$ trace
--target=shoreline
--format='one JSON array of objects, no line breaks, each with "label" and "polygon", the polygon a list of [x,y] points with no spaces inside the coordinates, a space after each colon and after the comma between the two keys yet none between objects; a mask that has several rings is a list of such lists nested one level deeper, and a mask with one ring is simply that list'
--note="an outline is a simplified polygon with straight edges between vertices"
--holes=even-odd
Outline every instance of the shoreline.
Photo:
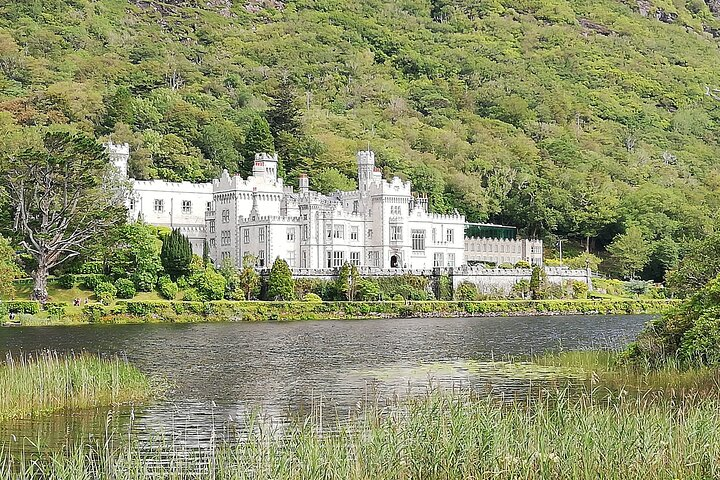
[{"label": "shoreline", "polygon": [[222,301],[200,302],[170,301],[120,301],[108,306],[97,303],[88,304],[80,308],[67,305],[58,312],[56,303],[42,311],[36,302],[6,302],[17,310],[14,324],[2,323],[6,327],[33,326],[66,326],[100,324],[185,323],[294,321],[315,320],[341,320],[431,318],[502,317],[531,316],[584,315],[660,314],[678,304],[677,300],[661,299],[581,300],[504,300],[458,301],[311,302],[297,301],[278,302],[256,301]]}]

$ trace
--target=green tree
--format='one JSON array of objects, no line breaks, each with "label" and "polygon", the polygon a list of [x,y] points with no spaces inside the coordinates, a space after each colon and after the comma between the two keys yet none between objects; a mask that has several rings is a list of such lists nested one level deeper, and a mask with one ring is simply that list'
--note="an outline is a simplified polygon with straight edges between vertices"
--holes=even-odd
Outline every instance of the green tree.
[{"label": "green tree", "polygon": [[278,257],[273,264],[270,273],[268,281],[267,296],[269,300],[293,300],[295,297],[294,285],[291,271],[286,261]]},{"label": "green tree", "polygon": [[188,238],[181,233],[179,229],[173,229],[171,233],[167,235],[163,238],[162,247],[160,254],[160,258],[165,271],[174,280],[190,272],[190,266],[193,259],[192,247]]},{"label": "green tree", "polygon": [[275,153],[275,148],[273,138],[267,120],[261,116],[257,116],[252,122],[246,135],[243,149],[245,160],[243,171],[244,176],[252,173],[252,170],[256,153]]},{"label": "green tree", "polygon": [[337,190],[348,191],[357,188],[356,182],[340,172],[336,168],[330,167],[321,171],[310,179],[313,189],[314,189],[323,193],[329,193]]},{"label": "green tree", "polygon": [[356,267],[353,265],[346,262],[341,268],[339,272],[338,277],[336,280],[336,289],[343,299],[349,301],[354,301],[356,296],[361,279]]},{"label": "green tree", "polygon": [[16,260],[16,253],[7,239],[0,235],[0,296],[11,297],[14,293],[14,289],[13,280],[21,276],[22,272],[17,265]]},{"label": "green tree", "polygon": [[106,108],[101,123],[101,133],[105,134],[113,131],[117,123],[133,124],[133,96],[128,87],[124,86],[119,86],[112,95],[105,99]]},{"label": "green tree", "polygon": [[288,79],[284,79],[281,83],[272,103],[272,108],[267,111],[266,116],[271,132],[276,140],[282,131],[297,137],[301,135],[302,125],[300,119],[300,112],[296,104],[292,86]]},{"label": "green tree", "polygon": [[625,276],[634,279],[637,272],[641,270],[649,261],[651,249],[651,245],[646,241],[640,228],[635,226],[630,226],[625,233],[617,235],[607,249],[617,263],[620,273]]},{"label": "green tree", "polygon": [[242,265],[242,269],[240,272],[238,280],[238,285],[242,292],[245,300],[250,300],[256,298],[260,294],[261,280],[255,268],[256,266],[256,258],[250,254],[244,254]]},{"label": "green tree", "polygon": [[189,282],[197,291],[203,301],[222,300],[226,291],[226,280],[222,274],[218,272],[209,264],[204,270],[194,274],[190,277]]},{"label": "green tree", "polygon": [[543,267],[535,266],[532,271],[531,276],[529,283],[529,290],[531,294],[533,300],[537,300],[545,298],[547,286],[547,275]]},{"label": "green tree", "polygon": [[43,147],[30,149],[1,158],[0,173],[0,195],[6,194],[13,210],[16,230],[21,238],[21,246],[32,256],[34,263],[32,275],[34,280],[32,298],[43,302],[47,301],[47,278],[51,270],[67,261],[80,255],[85,248],[112,228],[125,221],[124,192],[113,176],[108,156],[103,146],[90,137],[63,133],[49,133],[44,136]]},{"label": "green tree", "polygon": [[720,274],[720,230],[700,239],[691,241],[682,257],[682,261],[677,264],[675,268],[667,272],[667,286],[673,294],[683,297],[691,295]]},{"label": "green tree", "polygon": [[162,242],[158,237],[156,228],[140,222],[133,222],[121,226],[111,231],[108,236],[108,240],[102,248],[100,254],[107,272],[115,278],[130,278],[139,291],[151,291],[157,281],[158,276],[163,269],[160,257],[160,249]]}]

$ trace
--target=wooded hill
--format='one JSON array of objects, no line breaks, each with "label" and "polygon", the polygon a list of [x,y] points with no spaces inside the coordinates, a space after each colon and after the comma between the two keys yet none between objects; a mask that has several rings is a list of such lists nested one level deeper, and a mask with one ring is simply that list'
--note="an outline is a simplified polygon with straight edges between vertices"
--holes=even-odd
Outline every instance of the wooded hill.
[{"label": "wooded hill", "polygon": [[517,225],[525,235],[573,238],[599,250],[633,225],[650,248],[645,276],[658,278],[682,256],[684,243],[712,231],[720,208],[720,108],[719,2],[715,0],[638,1],[588,0],[414,0],[380,1],[313,0],[279,1],[31,0],[0,5],[0,149],[5,153],[38,141],[44,128],[77,130],[133,145],[131,173],[138,178],[204,181],[226,168],[232,172],[246,171],[244,158],[260,146],[278,150],[290,184],[304,171],[310,174],[313,187],[325,191],[354,185],[354,151],[371,146],[385,174],[409,177],[436,211],[461,210],[471,220]]}]

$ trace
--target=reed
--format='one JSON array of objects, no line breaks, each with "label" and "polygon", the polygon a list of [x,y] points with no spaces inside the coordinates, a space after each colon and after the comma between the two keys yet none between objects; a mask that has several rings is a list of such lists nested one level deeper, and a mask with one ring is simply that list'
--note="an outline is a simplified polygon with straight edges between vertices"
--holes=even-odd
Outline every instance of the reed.
[{"label": "reed", "polygon": [[539,394],[522,404],[505,405],[459,393],[437,393],[384,408],[361,412],[350,420],[338,424],[329,433],[320,429],[315,419],[279,429],[250,423],[246,440],[233,445],[215,445],[194,449],[160,442],[149,444],[105,442],[69,448],[59,453],[11,459],[9,455],[0,456],[0,477],[62,479],[110,478],[120,480],[169,479],[369,479],[593,479],[623,480],[698,479],[720,478],[720,403],[714,398],[702,403],[682,403],[620,395],[614,402],[598,404],[590,391],[578,396],[570,390]]},{"label": "reed", "polygon": [[52,351],[44,351],[33,355],[7,356],[5,362],[0,364],[0,420],[15,418],[24,418],[49,414],[60,410],[83,409],[144,401],[152,395],[153,389],[148,378],[137,369],[124,360],[117,357],[103,358],[84,353],[63,355]]}]

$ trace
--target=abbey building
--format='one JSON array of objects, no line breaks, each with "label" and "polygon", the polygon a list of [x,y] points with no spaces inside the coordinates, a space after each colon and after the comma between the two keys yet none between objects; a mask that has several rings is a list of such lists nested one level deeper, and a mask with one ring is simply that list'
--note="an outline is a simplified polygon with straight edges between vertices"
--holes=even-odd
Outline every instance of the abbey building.
[{"label": "abbey building", "polygon": [[[309,177],[301,176],[297,192],[277,176],[278,156],[261,153],[256,154],[252,175],[247,178],[229,175],[227,171],[211,183],[200,183],[132,180],[133,191],[128,201],[129,216],[151,224],[179,228],[190,240],[196,253],[201,255],[206,244],[212,260],[219,265],[227,258],[240,265],[244,256],[249,254],[257,258],[257,267],[268,268],[277,257],[285,259],[291,268],[313,270],[338,268],[347,262],[364,269],[399,269],[424,270],[467,265],[466,247],[470,246],[472,258],[481,258],[485,261],[502,259],[512,263],[522,260],[537,264],[542,264],[542,248],[513,239],[479,243],[465,238],[466,218],[458,212],[446,215],[430,213],[426,199],[414,197],[410,182],[395,177],[391,180],[383,179],[371,150],[357,153],[358,189],[353,191],[338,191],[325,195],[309,189]],[[122,173],[127,173],[128,146],[109,144],[110,158]],[[474,249],[487,243],[490,250],[482,255]]]}]

